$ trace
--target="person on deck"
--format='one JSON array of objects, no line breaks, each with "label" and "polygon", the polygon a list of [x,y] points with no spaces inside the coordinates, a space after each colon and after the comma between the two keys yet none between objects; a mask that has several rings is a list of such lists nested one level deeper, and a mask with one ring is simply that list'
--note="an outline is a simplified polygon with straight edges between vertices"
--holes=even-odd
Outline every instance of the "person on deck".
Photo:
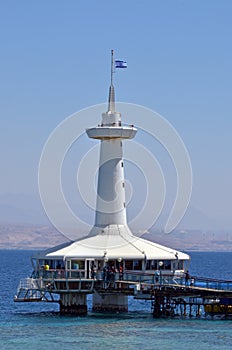
[{"label": "person on deck", "polygon": [[189,284],[190,276],[188,269],[185,274],[185,285],[187,286]]},{"label": "person on deck", "polygon": [[157,269],[155,272],[155,280],[156,284],[158,284],[160,275],[160,273]]},{"label": "person on deck", "polygon": [[119,280],[123,280],[123,267],[121,264],[119,267]]}]

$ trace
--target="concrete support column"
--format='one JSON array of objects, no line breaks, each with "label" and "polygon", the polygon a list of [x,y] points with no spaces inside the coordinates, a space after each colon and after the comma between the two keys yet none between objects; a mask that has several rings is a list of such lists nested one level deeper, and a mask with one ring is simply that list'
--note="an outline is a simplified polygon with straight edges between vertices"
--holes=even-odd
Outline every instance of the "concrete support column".
[{"label": "concrete support column", "polygon": [[63,293],[61,294],[60,295],[60,302],[59,300],[60,306],[60,313],[63,314],[68,314],[83,315],[87,315],[87,299],[86,294],[82,293]]},{"label": "concrete support column", "polygon": [[123,295],[112,295],[114,294],[108,295],[100,295],[96,292],[93,296],[93,311],[100,311],[119,312],[127,312],[128,310],[128,297]]}]

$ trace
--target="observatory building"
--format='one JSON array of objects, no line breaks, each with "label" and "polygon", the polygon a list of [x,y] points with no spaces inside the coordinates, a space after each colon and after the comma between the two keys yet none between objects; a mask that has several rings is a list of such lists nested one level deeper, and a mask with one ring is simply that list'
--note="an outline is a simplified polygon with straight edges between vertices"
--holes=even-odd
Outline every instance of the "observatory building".
[{"label": "observatory building", "polygon": [[95,220],[94,226],[86,237],[34,254],[32,260],[34,271],[32,277],[21,281],[15,301],[58,301],[60,305],[60,312],[64,314],[77,314],[82,315],[87,313],[87,295],[92,293],[92,310],[97,311],[128,311],[128,295],[136,296],[139,290],[147,284],[158,283],[166,276],[171,280],[182,278],[189,259],[188,255],[175,250],[135,236],[127,225],[123,155],[123,141],[131,139],[135,137],[137,130],[133,125],[128,126],[122,125],[121,114],[115,109],[115,95],[113,81],[115,63],[112,50],[111,65],[111,83],[109,91],[108,110],[102,114],[100,125],[86,130],[87,136],[100,142],[100,153]]}]

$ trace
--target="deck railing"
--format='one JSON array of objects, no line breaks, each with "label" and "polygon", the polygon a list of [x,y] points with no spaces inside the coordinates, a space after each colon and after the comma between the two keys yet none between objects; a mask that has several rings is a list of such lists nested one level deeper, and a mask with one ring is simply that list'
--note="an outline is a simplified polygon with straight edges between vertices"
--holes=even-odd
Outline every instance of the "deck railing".
[{"label": "deck railing", "polygon": [[191,286],[199,287],[208,289],[225,290],[231,291],[232,289],[232,281],[230,280],[226,280],[209,278],[196,276],[192,276],[192,277],[188,282],[187,284]]},{"label": "deck railing", "polygon": [[170,273],[159,271],[159,275],[150,272],[134,271],[127,270],[122,273],[124,274],[119,274],[119,272],[113,272],[103,273],[102,271],[98,271],[95,276],[91,276],[91,273],[84,270],[77,270],[73,269],[67,270],[59,270],[55,269],[45,270],[40,269],[33,273],[35,278],[41,278],[45,281],[63,280],[67,281],[78,280],[93,280],[111,282],[118,281],[122,280],[129,283],[148,284],[156,286],[175,285],[181,285],[185,286],[219,290],[228,290],[232,291],[232,280],[227,280],[217,279],[195,276],[190,276],[192,277],[186,280],[184,272],[178,273],[178,274],[174,272]]}]

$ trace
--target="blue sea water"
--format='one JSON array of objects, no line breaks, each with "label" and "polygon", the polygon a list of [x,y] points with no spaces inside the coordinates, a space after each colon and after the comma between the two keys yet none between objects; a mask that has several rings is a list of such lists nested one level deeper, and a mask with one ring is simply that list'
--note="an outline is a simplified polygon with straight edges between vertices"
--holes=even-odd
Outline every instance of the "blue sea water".
[{"label": "blue sea water", "polygon": [[[75,349],[84,350],[95,349],[100,350],[129,349],[182,350],[231,349],[232,339],[232,321],[228,320],[194,319],[154,319],[151,314],[151,307],[150,302],[129,300],[129,313],[124,315],[100,315],[89,312],[88,317],[59,316],[57,304],[39,303],[14,303],[13,300],[20,278],[30,276],[31,270],[30,257],[33,251],[0,250],[1,274],[0,301],[0,350],[41,349],[68,350]],[[199,276],[228,279],[232,280],[231,264],[232,260],[232,253],[208,253],[192,252],[191,254],[190,274]]]}]

